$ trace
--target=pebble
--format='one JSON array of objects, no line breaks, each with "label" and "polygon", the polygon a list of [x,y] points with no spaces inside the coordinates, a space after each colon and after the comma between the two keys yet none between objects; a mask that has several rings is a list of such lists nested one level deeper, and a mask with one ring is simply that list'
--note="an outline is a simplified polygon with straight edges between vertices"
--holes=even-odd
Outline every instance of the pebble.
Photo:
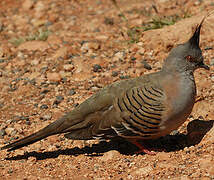
[{"label": "pebble", "polygon": [[95,64],[93,67],[93,71],[96,72],[100,71],[102,68],[99,64]]},{"label": "pebble", "polygon": [[210,46],[211,47],[205,47],[204,50],[212,50],[214,48]]},{"label": "pebble", "polygon": [[6,129],[1,129],[0,132],[0,138],[2,138],[7,134],[5,130]]},{"label": "pebble", "polygon": [[4,59],[0,59],[0,63],[4,63],[6,61]]},{"label": "pebble", "polygon": [[48,105],[44,104],[43,103],[40,107],[40,109],[48,109]]},{"label": "pebble", "polygon": [[72,89],[70,90],[69,91],[68,95],[71,96],[77,93],[74,91],[76,90]]},{"label": "pebble", "polygon": [[52,82],[59,82],[61,79],[61,75],[58,73],[54,73],[56,72],[52,73],[47,73],[47,79]]},{"label": "pebble", "polygon": [[133,61],[136,61],[136,57],[131,57],[132,62]]},{"label": "pebble", "polygon": [[149,175],[152,170],[153,172],[153,168],[151,166],[147,166],[145,167],[139,168],[130,173],[131,175],[136,176],[144,176],[142,175],[146,176]]},{"label": "pebble", "polygon": [[112,76],[114,77],[118,76],[118,72],[116,71],[112,71]]},{"label": "pebble", "polygon": [[47,89],[45,89],[39,94],[43,95],[49,93],[47,92],[51,92]]},{"label": "pebble", "polygon": [[142,60],[141,62],[144,66],[145,69],[150,70],[153,68],[148,64],[146,60]]},{"label": "pebble", "polygon": [[61,47],[61,48],[57,50],[55,54],[53,56],[54,59],[63,58],[67,55],[68,49],[67,47]]},{"label": "pebble", "polygon": [[22,2],[22,7],[24,10],[28,10],[31,9],[34,3],[34,1],[30,0],[24,0],[23,4]]},{"label": "pebble", "polygon": [[213,57],[210,61],[210,65],[213,66],[214,66],[214,59]]},{"label": "pebble", "polygon": [[36,51],[37,50],[44,51],[48,49],[49,47],[48,43],[44,41],[40,41],[34,40],[36,41],[28,41],[21,44],[18,48],[20,50]]},{"label": "pebble", "polygon": [[15,135],[17,131],[16,132],[15,128],[11,128],[9,127],[5,129],[6,134],[12,136],[14,136]]},{"label": "pebble", "polygon": [[117,52],[114,56],[118,58],[119,59],[123,59],[123,58],[125,54],[124,52]]},{"label": "pebble", "polygon": [[121,74],[120,79],[129,79],[131,77],[128,75],[122,75]]},{"label": "pebble", "polygon": [[65,71],[70,71],[74,69],[74,66],[71,64],[65,64],[63,67]]},{"label": "pebble", "polygon": [[61,103],[64,99],[64,97],[62,96],[56,96],[56,98],[53,104],[53,105],[57,105]]},{"label": "pebble", "polygon": [[46,114],[42,116],[41,115],[40,119],[44,120],[47,121],[45,120],[50,120],[52,117],[52,115],[50,114]]},{"label": "pebble", "polygon": [[105,17],[104,22],[104,24],[109,25],[114,25],[114,19],[112,18]]},{"label": "pebble", "polygon": [[115,150],[110,150],[112,151],[109,151],[105,153],[104,154],[101,158],[102,161],[115,160],[118,156],[119,158],[120,153],[119,152]]}]

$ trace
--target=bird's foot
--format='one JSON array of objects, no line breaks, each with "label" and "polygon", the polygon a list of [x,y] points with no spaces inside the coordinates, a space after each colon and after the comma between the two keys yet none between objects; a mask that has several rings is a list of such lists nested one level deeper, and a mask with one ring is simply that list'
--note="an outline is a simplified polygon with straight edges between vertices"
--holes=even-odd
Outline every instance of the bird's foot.
[{"label": "bird's foot", "polygon": [[136,140],[128,140],[133,144],[135,145],[140,149],[134,153],[138,154],[145,153],[145,154],[152,155],[156,155],[158,151],[159,152],[163,151],[163,149],[159,149],[149,148],[145,146],[147,145],[142,145],[144,144],[140,143]]}]

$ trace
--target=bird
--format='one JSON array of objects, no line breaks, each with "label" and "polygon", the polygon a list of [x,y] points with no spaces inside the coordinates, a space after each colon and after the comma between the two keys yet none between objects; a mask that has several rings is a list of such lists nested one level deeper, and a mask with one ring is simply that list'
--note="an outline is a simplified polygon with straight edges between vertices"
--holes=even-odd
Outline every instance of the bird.
[{"label": "bird", "polygon": [[196,92],[196,85],[193,72],[197,69],[202,68],[209,70],[209,66],[204,63],[204,58],[199,44],[201,28],[205,18],[196,26],[195,30],[189,39],[185,42],[174,47],[164,61],[162,68],[159,71],[137,77],[115,82],[103,88],[57,120],[38,131],[28,136],[4,146],[0,148],[0,150],[6,149],[12,151],[31,144],[50,136],[58,134],[64,134],[65,138],[76,140],[111,139],[117,137],[121,137],[136,145],[142,153],[153,154],[144,144],[140,142],[157,139],[168,134],[183,124],[191,113],[195,102]]}]

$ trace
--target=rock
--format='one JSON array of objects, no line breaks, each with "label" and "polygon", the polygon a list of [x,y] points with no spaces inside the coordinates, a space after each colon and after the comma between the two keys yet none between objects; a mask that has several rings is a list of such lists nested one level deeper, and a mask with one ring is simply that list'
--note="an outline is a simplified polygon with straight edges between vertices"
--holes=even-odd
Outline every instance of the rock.
[{"label": "rock", "polygon": [[37,161],[36,157],[30,156],[29,156],[27,160],[27,161],[33,163],[31,162],[36,162]]},{"label": "rock", "polygon": [[40,109],[48,109],[48,105],[44,104],[43,103],[40,107]]},{"label": "rock", "polygon": [[168,153],[164,152],[161,152],[157,153],[157,158],[161,161],[168,161],[170,158]]},{"label": "rock", "polygon": [[53,104],[53,105],[57,105],[61,103],[64,99],[64,97],[62,96],[56,96],[56,98]]},{"label": "rock", "polygon": [[120,153],[119,152],[115,150],[110,150],[112,151],[109,151],[105,153],[104,154],[101,158],[102,162],[103,161],[113,160],[119,157]]},{"label": "rock", "polygon": [[68,51],[67,47],[63,46],[64,47],[59,48],[53,56],[54,59],[63,58],[65,58],[67,54],[67,49]]},{"label": "rock", "polygon": [[199,164],[201,169],[208,170],[212,167],[213,167],[213,165],[212,156],[210,155],[211,156],[207,155],[209,156],[204,156],[204,157],[198,160]]},{"label": "rock", "polygon": [[118,52],[113,56],[119,59],[123,59],[124,55],[125,55],[124,52]]},{"label": "rock", "polygon": [[93,64],[93,71],[96,72],[100,71],[102,68],[99,64],[95,64],[94,66]]},{"label": "rock", "polygon": [[38,65],[39,64],[39,60],[35,59],[31,61],[31,65]]},{"label": "rock", "polygon": [[52,73],[47,73],[47,77],[48,81],[53,82],[59,82],[61,79],[61,75],[58,73],[54,73],[56,72]]},{"label": "rock", "polygon": [[152,170],[153,172],[153,170],[152,166],[147,166],[145,167],[139,168],[135,170],[130,173],[132,176],[145,176],[149,175]]},{"label": "rock", "polygon": [[32,8],[34,4],[35,1],[31,0],[24,0],[23,4],[22,2],[22,7],[24,10],[28,10]]},{"label": "rock", "polygon": [[89,42],[88,45],[89,48],[92,49],[96,50],[100,49],[100,44],[97,42]]},{"label": "rock", "polygon": [[104,22],[104,24],[109,25],[114,25],[114,19],[113,18],[105,17]]},{"label": "rock", "polygon": [[34,51],[38,50],[43,51],[47,50],[49,47],[48,43],[44,41],[41,41],[36,40],[32,41],[28,41],[21,44],[18,48],[18,50],[23,50]]},{"label": "rock", "polygon": [[7,134],[5,130],[3,129],[1,129],[0,132],[0,138],[2,138]]},{"label": "rock", "polygon": [[75,95],[73,94],[77,94],[76,93],[74,89],[71,89],[68,94],[70,96]]},{"label": "rock", "polygon": [[95,40],[105,41],[109,39],[109,36],[103,35],[99,35],[95,37],[97,39]]},{"label": "rock", "polygon": [[15,128],[11,128],[9,127],[5,129],[6,134],[12,137],[16,134],[17,130],[16,132]]},{"label": "rock", "polygon": [[118,76],[118,72],[116,71],[112,71],[112,76],[114,77]]},{"label": "rock", "polygon": [[49,120],[53,117],[52,116],[49,112],[49,114],[44,114],[44,115],[39,118],[45,121],[48,120]]},{"label": "rock", "polygon": [[71,64],[65,64],[63,67],[65,71],[72,71],[74,68],[75,67]]},{"label": "rock", "polygon": [[153,68],[148,64],[146,60],[142,60],[141,62],[143,65],[145,69],[150,70]]}]

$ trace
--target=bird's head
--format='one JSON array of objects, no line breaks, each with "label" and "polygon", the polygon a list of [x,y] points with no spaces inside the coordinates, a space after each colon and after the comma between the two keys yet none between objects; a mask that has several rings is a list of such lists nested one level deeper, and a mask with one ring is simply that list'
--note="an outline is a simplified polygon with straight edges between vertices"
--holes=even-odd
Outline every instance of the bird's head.
[{"label": "bird's head", "polygon": [[172,49],[168,57],[166,59],[163,68],[170,68],[175,67],[177,70],[182,71],[193,71],[199,68],[203,68],[209,70],[209,68],[208,66],[204,64],[204,59],[202,54],[202,50],[201,50],[199,45],[200,37],[200,33],[203,22],[206,17],[204,17],[200,24],[196,27],[195,31],[190,39],[186,42],[182,44],[180,44],[176,47]]}]

